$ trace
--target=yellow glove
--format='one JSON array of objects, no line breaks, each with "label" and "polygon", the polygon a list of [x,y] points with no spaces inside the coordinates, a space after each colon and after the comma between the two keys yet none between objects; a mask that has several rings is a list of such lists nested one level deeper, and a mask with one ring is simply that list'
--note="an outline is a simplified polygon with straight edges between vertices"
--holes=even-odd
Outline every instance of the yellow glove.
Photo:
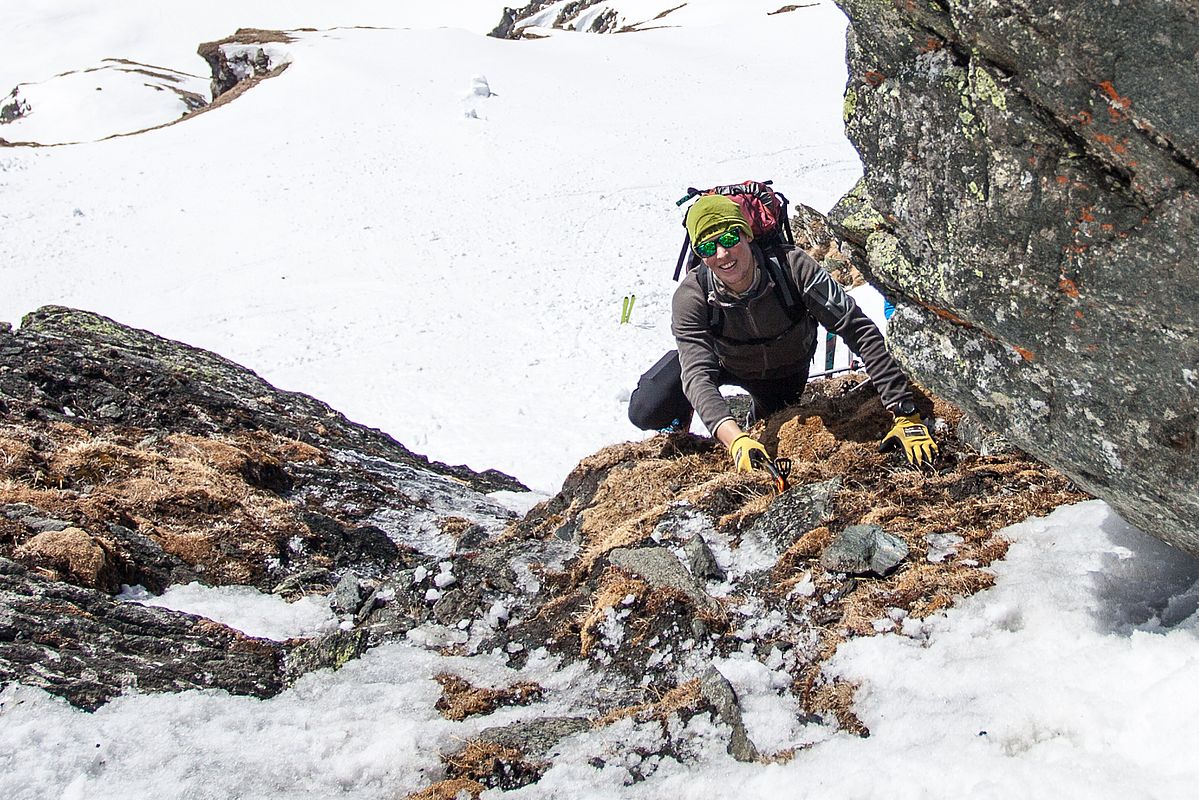
[{"label": "yellow glove", "polygon": [[879,446],[879,453],[891,450],[901,445],[910,464],[921,467],[926,466],[931,467],[939,449],[917,412],[913,414],[895,417],[895,423]]},{"label": "yellow glove", "polygon": [[735,438],[729,447],[729,452],[738,471],[749,472],[755,469],[757,465],[769,460],[767,452],[762,444],[749,435],[743,433]]}]

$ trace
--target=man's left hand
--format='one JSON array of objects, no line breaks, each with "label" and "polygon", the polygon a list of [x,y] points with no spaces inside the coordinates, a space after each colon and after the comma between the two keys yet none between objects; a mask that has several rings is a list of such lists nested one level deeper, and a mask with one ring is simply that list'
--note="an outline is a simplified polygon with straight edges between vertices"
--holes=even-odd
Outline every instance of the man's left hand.
[{"label": "man's left hand", "polygon": [[916,467],[932,466],[939,449],[917,412],[909,415],[896,416],[894,425],[879,445],[879,452],[885,452],[902,446],[909,463]]}]

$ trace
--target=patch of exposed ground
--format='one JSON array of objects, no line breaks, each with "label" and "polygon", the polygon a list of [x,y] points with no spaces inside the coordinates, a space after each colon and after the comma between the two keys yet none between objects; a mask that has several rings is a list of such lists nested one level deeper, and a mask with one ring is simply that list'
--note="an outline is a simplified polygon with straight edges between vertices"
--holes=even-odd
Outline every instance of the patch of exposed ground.
[{"label": "patch of exposed ground", "polygon": [[[136,531],[156,542],[166,554],[177,557],[213,584],[260,584],[267,579],[268,560],[286,554],[289,539],[309,536],[290,502],[282,497],[292,486],[284,465],[298,461],[322,462],[325,458],[315,447],[261,431],[211,439],[183,434],[155,435],[135,429],[114,429],[100,434],[65,422],[36,426],[13,426],[0,429],[0,507],[24,504],[41,515],[70,522],[76,528],[93,532],[95,540],[116,554],[121,548],[106,535],[113,525]],[[112,585],[99,586],[61,574],[38,558],[28,557],[28,544],[41,535],[15,515],[0,516],[0,556],[22,560],[46,576],[113,591]],[[126,582],[139,582],[131,572]]]},{"label": "patch of exposed ground", "polygon": [[500,689],[476,687],[462,677],[448,673],[442,673],[434,677],[443,688],[443,694],[434,707],[446,718],[457,722],[472,716],[488,714],[501,707],[516,705],[527,705],[542,698],[543,692],[541,687],[531,682],[523,682]]},{"label": "patch of exposed ground", "polygon": [[[615,549],[667,547],[678,555],[696,534],[727,550],[734,567],[743,548],[762,546],[762,531],[777,531],[796,521],[771,516],[777,499],[767,475],[730,472],[726,453],[707,439],[676,433],[606,448],[580,463],[558,496],[539,506],[507,532],[508,540],[560,538],[576,542],[579,551],[563,571],[543,571],[544,596],[535,619],[507,633],[513,640],[544,645],[571,658],[589,658],[626,674],[629,685],[597,713],[620,716],[645,707],[648,697],[676,690],[686,670],[662,668],[663,650],[676,646],[676,665],[700,652],[723,656],[751,645],[756,656],[785,664],[805,709],[856,733],[867,733],[852,711],[853,688],[828,681],[821,667],[844,640],[902,629],[919,632],[919,620],[993,584],[989,564],[1005,555],[1008,543],[996,533],[1004,527],[1087,497],[1063,476],[1014,449],[983,456],[958,438],[959,411],[935,398],[918,397],[922,413],[936,422],[940,454],[935,470],[913,470],[899,453],[879,454],[877,446],[893,422],[864,377],[856,374],[811,384],[803,402],[753,429],[771,452],[792,459],[791,491],[830,480],[840,481],[827,507],[775,545],[777,557],[769,568],[742,573],[726,582],[696,580],[715,595],[721,611],[713,612],[693,597],[610,564]],[[886,577],[841,574],[822,567],[819,557],[838,532],[857,524],[875,524],[907,543],[910,555]],[[767,635],[752,635],[753,627],[772,615],[776,619]]]}]

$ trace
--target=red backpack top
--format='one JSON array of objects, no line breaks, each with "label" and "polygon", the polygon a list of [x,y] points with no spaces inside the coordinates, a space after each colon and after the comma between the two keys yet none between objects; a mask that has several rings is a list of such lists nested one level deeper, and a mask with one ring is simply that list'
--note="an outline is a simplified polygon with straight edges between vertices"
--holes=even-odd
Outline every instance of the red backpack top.
[{"label": "red backpack top", "polygon": [[[699,196],[717,194],[728,196],[740,207],[750,226],[754,238],[764,250],[783,245],[794,245],[794,239],[787,221],[788,200],[785,196],[771,188],[771,181],[745,181],[739,184],[723,185],[704,189],[688,188],[687,194],[676,203],[678,207]],[[684,264],[688,271],[698,264],[698,260],[691,248],[690,237],[686,234],[673,277],[677,281],[684,272]]]}]

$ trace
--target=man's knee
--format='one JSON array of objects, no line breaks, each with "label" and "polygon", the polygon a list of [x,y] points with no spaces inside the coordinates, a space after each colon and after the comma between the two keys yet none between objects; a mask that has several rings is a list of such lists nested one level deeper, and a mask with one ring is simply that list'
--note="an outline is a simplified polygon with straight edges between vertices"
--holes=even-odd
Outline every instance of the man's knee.
[{"label": "man's knee", "polygon": [[643,430],[659,430],[670,427],[679,427],[690,420],[692,409],[682,390],[681,371],[676,351],[671,351],[664,356],[641,377],[630,398],[628,415],[632,424]]},{"label": "man's knee", "polygon": [[656,430],[665,426],[657,424],[662,415],[660,411],[650,402],[646,401],[646,394],[639,388],[632,393],[629,401],[628,414],[630,422],[639,429],[646,430]]},{"label": "man's knee", "polygon": [[680,389],[678,395],[664,395],[646,390],[640,385],[632,394],[629,401],[628,415],[631,423],[641,430],[661,430],[670,428],[681,429],[689,426],[693,411]]}]

